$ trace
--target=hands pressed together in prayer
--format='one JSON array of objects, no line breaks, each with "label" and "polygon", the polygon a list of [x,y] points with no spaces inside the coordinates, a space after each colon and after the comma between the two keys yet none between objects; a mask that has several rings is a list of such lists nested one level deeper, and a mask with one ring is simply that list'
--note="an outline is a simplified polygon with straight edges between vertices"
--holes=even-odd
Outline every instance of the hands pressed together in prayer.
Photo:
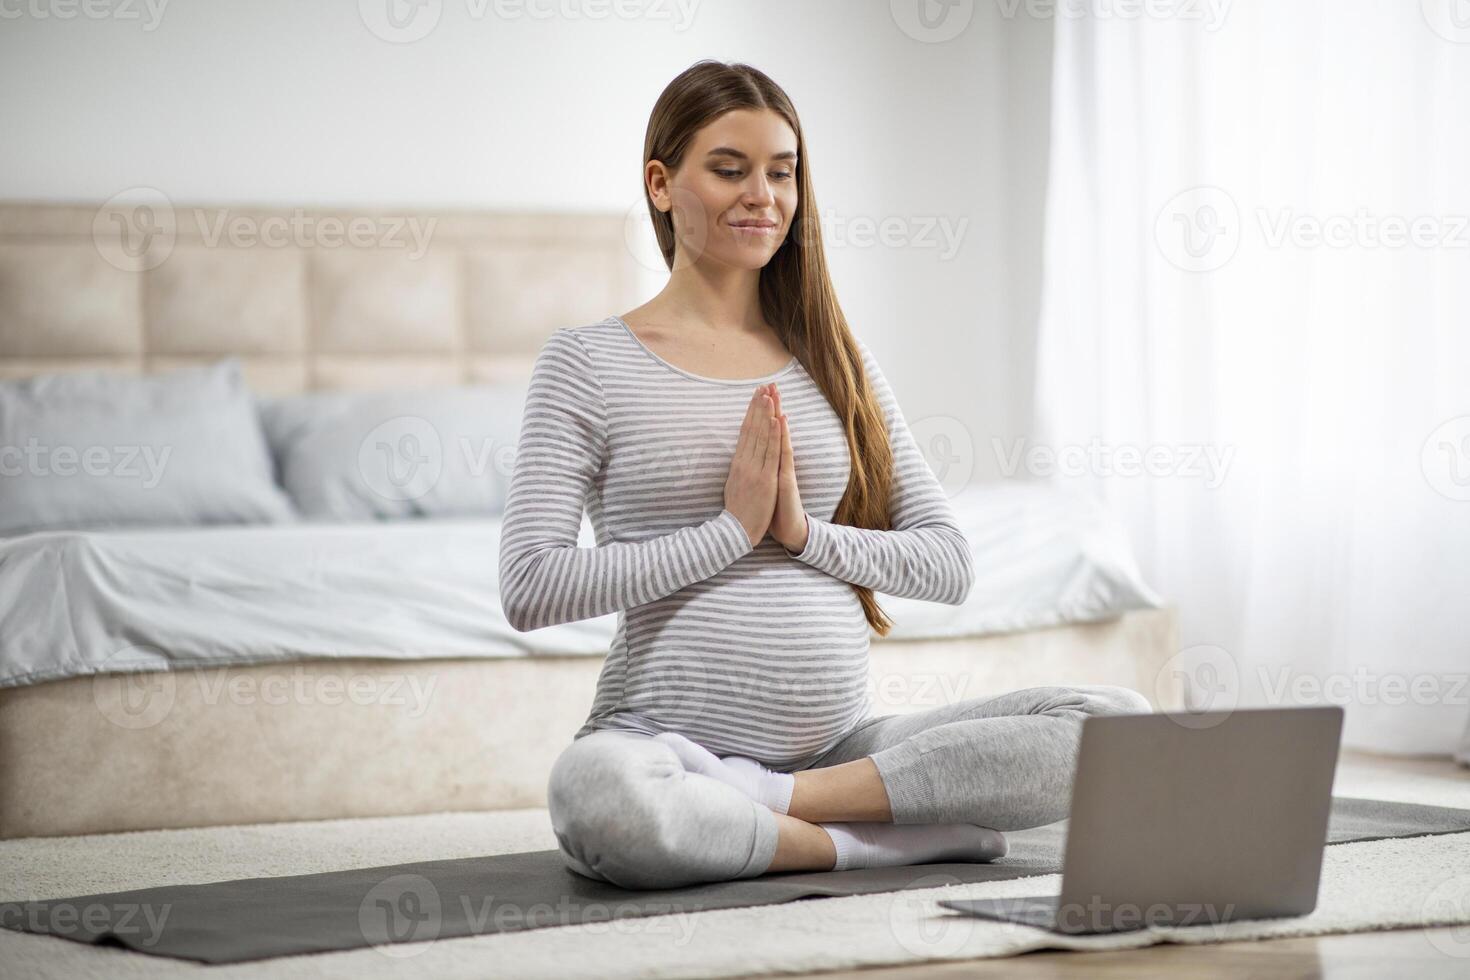
[{"label": "hands pressed together in prayer", "polygon": [[758,544],[767,532],[786,549],[796,554],[805,549],[807,538],[807,520],[798,489],[788,420],[780,405],[780,394],[774,381],[757,387],[748,406],[741,428],[725,489],[726,507],[740,519],[751,541]]}]

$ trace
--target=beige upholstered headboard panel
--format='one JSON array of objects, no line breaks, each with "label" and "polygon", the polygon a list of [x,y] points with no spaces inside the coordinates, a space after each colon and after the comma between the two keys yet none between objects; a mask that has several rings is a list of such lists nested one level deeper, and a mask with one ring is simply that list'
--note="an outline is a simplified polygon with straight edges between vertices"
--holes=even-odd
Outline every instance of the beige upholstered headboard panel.
[{"label": "beige upholstered headboard panel", "polygon": [[526,379],[537,351],[554,328],[597,321],[636,305],[646,275],[627,243],[622,214],[367,212],[184,206],[165,202],[156,207],[0,204],[0,378],[89,369],[148,374],[237,355],[253,391],[278,395],[312,389],[405,387]]}]

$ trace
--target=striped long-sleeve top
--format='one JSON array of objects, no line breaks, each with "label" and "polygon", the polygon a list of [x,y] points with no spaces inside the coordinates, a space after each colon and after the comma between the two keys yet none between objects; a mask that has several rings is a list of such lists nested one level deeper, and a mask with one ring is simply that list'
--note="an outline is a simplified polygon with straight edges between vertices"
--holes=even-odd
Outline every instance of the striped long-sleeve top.
[{"label": "striped long-sleeve top", "polygon": [[[615,636],[600,673],[591,713],[573,739],[607,728],[679,732],[720,755],[739,753],[788,772],[825,751],[869,715],[869,627],[851,582],[891,595],[960,605],[974,582],[971,555],[947,497],[918,448],[872,353],[859,339],[866,376],[885,414],[894,460],[890,531],[860,528],[830,522],[850,478],[848,447],[840,420],[797,358],[767,377],[733,380],[701,377],[662,360],[619,317],[611,316],[597,324],[556,329],[535,359],[502,524],[500,580],[504,612],[519,632],[617,613]],[[724,489],[743,417],[757,385],[775,380],[789,421],[798,484],[809,527],[804,551],[795,554],[767,535],[753,545],[739,519],[724,506]],[[595,534],[594,548],[577,544],[584,506]]]}]

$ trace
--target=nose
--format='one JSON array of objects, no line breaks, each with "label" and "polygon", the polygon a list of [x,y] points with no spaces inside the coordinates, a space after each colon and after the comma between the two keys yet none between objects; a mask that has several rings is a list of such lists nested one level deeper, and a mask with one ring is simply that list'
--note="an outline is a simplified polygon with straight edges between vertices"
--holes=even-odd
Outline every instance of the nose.
[{"label": "nose", "polygon": [[771,186],[772,182],[763,172],[752,173],[751,179],[746,181],[743,189],[742,202],[752,208],[769,207],[774,201],[774,194]]}]

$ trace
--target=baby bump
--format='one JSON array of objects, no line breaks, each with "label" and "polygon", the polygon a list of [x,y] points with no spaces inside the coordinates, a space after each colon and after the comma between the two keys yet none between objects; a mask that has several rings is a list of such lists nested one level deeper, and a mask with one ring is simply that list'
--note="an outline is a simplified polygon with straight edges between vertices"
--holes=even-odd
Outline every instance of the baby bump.
[{"label": "baby bump", "polygon": [[750,561],[755,552],[713,577],[629,612],[626,621],[629,661],[623,704],[665,730],[678,731],[719,754],[746,754],[773,766],[794,762],[830,745],[866,712],[869,632],[860,603],[850,585],[783,556],[779,561]]}]

